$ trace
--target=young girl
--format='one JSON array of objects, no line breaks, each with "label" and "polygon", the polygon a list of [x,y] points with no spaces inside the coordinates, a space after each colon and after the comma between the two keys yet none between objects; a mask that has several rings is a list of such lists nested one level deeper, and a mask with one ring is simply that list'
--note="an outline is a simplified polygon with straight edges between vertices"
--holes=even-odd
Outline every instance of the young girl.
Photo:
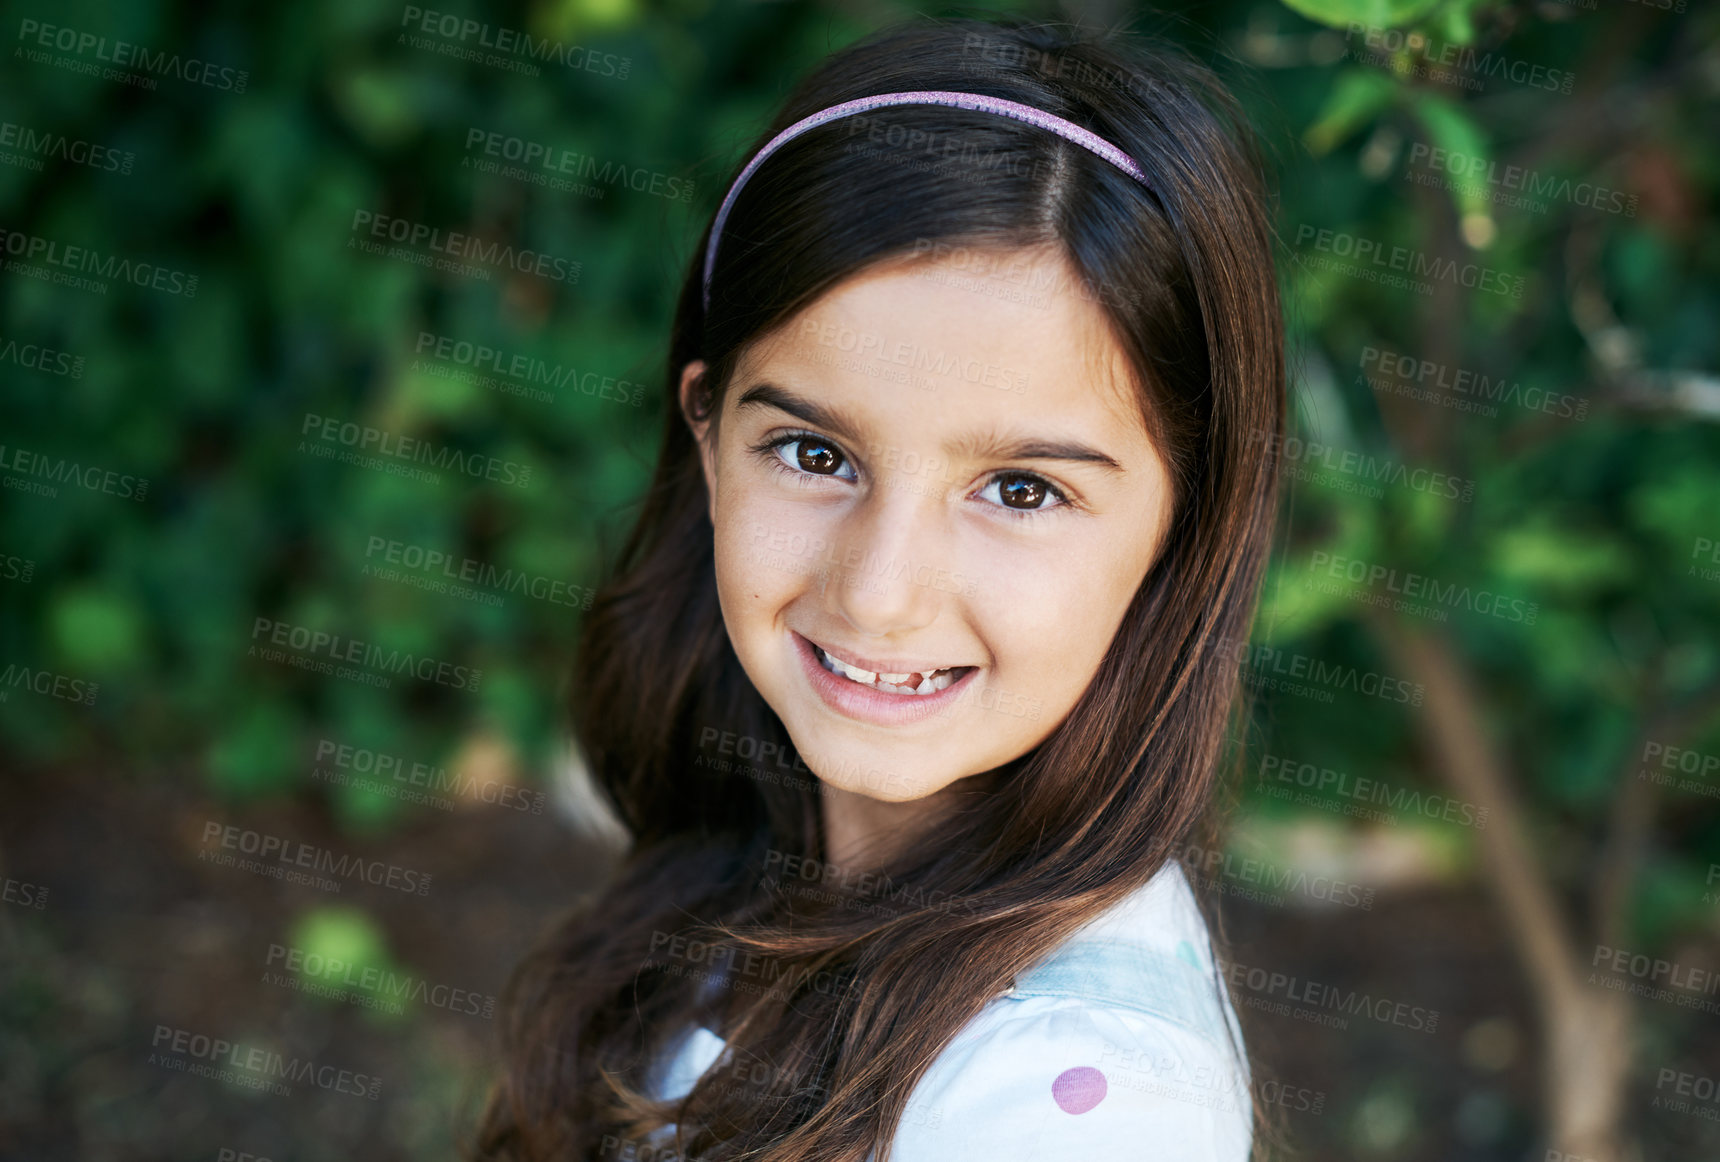
[{"label": "young girl", "polygon": [[1262,192],[1237,109],[1208,71],[1167,53],[1017,24],[917,21],[836,52],[798,87],[741,168],[688,270],[670,343],[670,411],[655,478],[620,564],[584,621],[572,699],[584,759],[634,841],[615,882],[521,966],[507,997],[508,1068],[487,1109],[475,1154],[486,1159],[754,1159],[765,1162],[1093,1159],[1241,1160],[1253,1140],[1249,1072],[1204,921],[1177,857],[1210,833],[1207,811],[1240,685],[1230,646],[1246,639],[1271,532],[1284,397],[1281,327]]}]

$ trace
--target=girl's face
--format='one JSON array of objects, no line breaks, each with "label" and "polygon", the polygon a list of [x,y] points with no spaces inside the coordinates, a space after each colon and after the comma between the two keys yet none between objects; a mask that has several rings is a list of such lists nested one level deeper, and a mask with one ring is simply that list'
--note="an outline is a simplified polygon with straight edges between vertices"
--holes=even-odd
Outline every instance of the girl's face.
[{"label": "girl's face", "polygon": [[687,411],[704,363],[689,364],[682,379],[682,406],[700,443],[715,536],[716,581],[727,632],[744,670],[784,724],[806,766],[830,786],[884,802],[913,801],[1016,758],[1046,739],[1087,688],[1163,539],[1171,510],[1168,472],[1141,419],[1127,362],[1097,301],[1084,296],[1061,251],[1036,249],[1008,255],[1009,279],[966,275],[945,259],[906,259],[878,264],[842,283],[742,355],[715,431]]}]

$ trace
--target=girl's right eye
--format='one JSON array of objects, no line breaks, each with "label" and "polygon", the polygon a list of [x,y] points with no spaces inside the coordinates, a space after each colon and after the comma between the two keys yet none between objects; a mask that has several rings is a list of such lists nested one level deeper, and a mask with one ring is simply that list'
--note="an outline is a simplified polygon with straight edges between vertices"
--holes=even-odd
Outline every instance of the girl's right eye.
[{"label": "girl's right eye", "polygon": [[799,476],[824,476],[848,480],[856,480],[857,474],[837,445],[826,439],[807,432],[792,432],[777,437],[757,446],[754,450],[767,454],[778,467],[789,474]]}]

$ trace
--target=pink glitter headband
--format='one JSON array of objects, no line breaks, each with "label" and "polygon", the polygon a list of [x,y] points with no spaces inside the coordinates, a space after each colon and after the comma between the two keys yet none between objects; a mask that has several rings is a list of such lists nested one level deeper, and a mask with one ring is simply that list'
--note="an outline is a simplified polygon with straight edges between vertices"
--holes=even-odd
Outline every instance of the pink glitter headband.
[{"label": "pink glitter headband", "polygon": [[1020,102],[957,91],[910,91],[880,94],[836,104],[793,123],[766,143],[743,169],[729,189],[716,214],[707,245],[703,278],[703,297],[705,308],[709,308],[711,280],[720,234],[740,190],[757,169],[778,148],[804,132],[839,118],[886,106],[907,105],[938,105],[992,113],[1022,121],[1056,134],[1110,162],[1150,189],[1151,184],[1143,171],[1129,155],[1101,137],[1069,121]]}]

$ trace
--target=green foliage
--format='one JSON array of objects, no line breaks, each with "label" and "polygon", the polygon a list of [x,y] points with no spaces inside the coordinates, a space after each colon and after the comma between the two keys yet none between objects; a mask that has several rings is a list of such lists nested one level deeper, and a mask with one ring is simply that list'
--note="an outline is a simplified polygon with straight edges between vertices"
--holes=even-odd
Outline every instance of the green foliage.
[{"label": "green foliage", "polygon": [[365,968],[385,969],[388,965],[386,937],[365,912],[354,908],[329,906],[312,909],[301,917],[291,936],[292,945],[306,954],[350,966],[361,971]]},{"label": "green foliage", "polygon": [[[1716,307],[1717,236],[1691,209],[1713,199],[1714,165],[1689,135],[1715,104],[1659,64],[1711,36],[1713,20],[1628,19],[1481,4],[1357,7],[1288,3],[1312,20],[1345,29],[1343,57],[1317,47],[1330,34],[1289,15],[1264,23],[1276,39],[1273,99],[1305,113],[1300,132],[1311,156],[1286,167],[1280,218],[1284,285],[1301,397],[1297,434],[1385,466],[1418,467],[1470,483],[1470,494],[1454,498],[1432,483],[1365,490],[1367,467],[1348,473],[1307,462],[1291,465],[1288,529],[1269,574],[1255,639],[1330,664],[1391,669],[1378,632],[1381,618],[1448,642],[1467,667],[1490,734],[1532,810],[1599,842],[1625,785],[1642,778],[1641,735],[1675,706],[1711,707],[1720,684],[1720,516],[1720,454],[1713,332],[1692,317]],[[1271,754],[1355,775],[1421,783],[1430,769],[1406,707],[1269,695],[1260,728]],[[1716,857],[1713,805],[1720,788],[1689,778],[1659,792],[1657,844],[1632,920],[1644,940],[1706,927],[1713,910],[1675,850]],[[1655,109],[1627,131],[1590,132],[1580,101],[1560,91],[1559,76],[1592,77],[1619,40],[1636,45],[1631,67],[1607,77],[1608,99]],[[1714,746],[1716,715],[1699,713],[1675,735],[1650,734],[1667,746]],[[1308,36],[1307,64],[1283,45]]]},{"label": "green foliage", "polygon": [[1354,23],[1383,27],[1402,25],[1423,18],[1440,5],[1441,0],[1285,0],[1286,6],[1313,20],[1339,27]]},{"label": "green foliage", "polygon": [[391,958],[385,934],[364,910],[348,906],[328,906],[311,909],[298,918],[285,946],[292,957],[281,964],[297,975],[313,996],[325,997],[329,1003],[343,1003],[334,993],[367,1002],[364,1012],[385,1020],[406,1018],[410,1011],[405,1001],[411,999],[411,975]]},{"label": "green foliage", "polygon": [[[196,276],[195,294],[163,293],[118,280],[103,293],[6,272],[0,342],[41,345],[78,359],[76,376],[2,362],[6,447],[127,479],[132,496],[60,483],[54,496],[7,490],[3,544],[32,574],[5,583],[2,662],[101,684],[93,707],[17,690],[0,708],[14,750],[36,760],[119,747],[138,759],[202,755],[202,779],[223,796],[322,795],[354,827],[387,821],[400,807],[366,790],[313,783],[309,748],[323,736],[436,764],[473,731],[495,726],[538,771],[557,733],[561,679],[581,611],[644,478],[661,415],[662,350],[673,282],[738,142],[800,60],[771,47],[775,36],[810,42],[818,15],[734,30],[714,13],[654,25],[638,3],[589,0],[488,19],[628,61],[630,77],[547,64],[533,77],[406,44],[401,5],[360,3],[201,15],[70,4],[53,19],[146,44],[176,44],[250,73],[242,93],[163,78],[148,96],[46,64],[10,60],[1,113],[10,124],[112,148],[130,172],[50,160],[39,171],[0,165],[0,199],[9,229]],[[482,277],[463,277],[355,248],[361,212],[479,235],[580,264],[578,277],[560,283],[493,262]],[[359,665],[384,688],[315,671],[315,650],[264,661],[260,618],[480,673],[472,688]],[[434,483],[312,454],[350,450],[305,428],[320,416],[508,469],[520,482],[445,468]],[[478,170],[475,131],[567,151],[623,174],[572,192]],[[513,379],[434,357],[439,338],[553,370],[560,383],[534,399]],[[714,76],[739,59],[771,60],[774,70],[734,84]],[[674,180],[691,198],[650,193],[651,174]],[[404,552],[447,562],[413,569],[386,559]]]},{"label": "green foliage", "polygon": [[[1448,154],[1473,160],[1483,170],[1491,159],[1491,151],[1482,129],[1457,103],[1424,92],[1416,94],[1412,100],[1414,111],[1425,128],[1427,141],[1431,147],[1445,150]],[[1461,183],[1453,192],[1455,202],[1467,225],[1476,218],[1491,219],[1490,204],[1486,186],[1480,183]]]},{"label": "green foliage", "polygon": [[[0,164],[0,216],[11,231],[196,276],[194,296],[114,282],[105,293],[0,271],[0,341],[65,352],[68,370],[0,358],[5,448],[94,471],[99,486],[5,491],[0,541],[0,663],[93,684],[93,705],[13,687],[0,719],[18,759],[195,760],[187,776],[222,798],[317,797],[350,829],[384,828],[412,809],[372,788],[313,780],[311,748],[325,738],[440,766],[478,731],[507,740],[528,772],[544,771],[559,729],[566,666],[584,605],[644,488],[664,419],[665,341],[673,291],[729,167],[794,78],[826,51],[910,10],[638,0],[555,0],[489,19],[628,60],[628,77],[550,66],[535,77],[412,44],[397,4],[344,2],[182,11],[70,2],[55,19],[152,44],[178,44],[250,73],[243,93],[165,79],[151,92],[21,59],[8,60],[0,118],[129,156],[126,172],[49,158],[40,169]],[[1720,674],[1713,629],[1720,611],[1720,450],[1710,398],[1719,354],[1713,96],[1688,64],[1715,17],[1452,0],[1241,1],[1201,6],[1189,42],[1238,44],[1243,101],[1280,160],[1277,225],[1301,435],[1384,466],[1464,484],[1464,495],[1305,465],[1287,484],[1290,518],[1267,584],[1258,638],[1331,664],[1386,669],[1371,610],[1448,639],[1473,668],[1490,717],[1530,791],[1586,829],[1602,826],[1654,673],[1669,700],[1695,695]],[[1424,783],[1426,767],[1402,705],[1275,698],[1261,712],[1275,749],[1347,771]],[[365,213],[512,244],[580,265],[567,281],[493,265],[479,278],[361,250]],[[692,183],[685,200],[594,179],[600,197],[486,170],[488,134]],[[317,671],[317,653],[274,643],[276,625],[478,672],[475,689],[361,665],[356,679]],[[329,456],[345,423],[513,473],[442,471],[434,483]],[[479,348],[566,376],[543,400],[470,361]],[[1612,119],[1546,80],[1548,71],[1607,86]],[[1446,616],[1392,609],[1417,577],[1458,598],[1414,601]],[[1713,799],[1672,789],[1674,805],[1701,817]],[[1363,582],[1322,574],[1337,559],[1363,562]]]},{"label": "green foliage", "polygon": [[[243,92],[164,78],[151,90],[10,55],[0,85],[0,135],[14,127],[110,149],[122,168],[0,148],[0,718],[9,770],[54,762],[185,782],[174,797],[334,820],[355,850],[421,811],[374,781],[317,778],[319,740],[458,770],[478,738],[540,782],[558,743],[578,621],[637,508],[666,419],[666,339],[674,295],[729,170],[793,82],[828,51],[916,9],[897,0],[859,7],[826,0],[542,0],[436,6],[628,62],[628,76],[546,65],[537,75],[458,56],[406,23],[395,0],[186,5],[69,0],[8,7],[9,18],[50,21],[247,70]],[[1720,253],[1714,8],[1517,0],[1220,0],[1148,20],[1230,77],[1276,163],[1275,206],[1297,439],[1331,451],[1285,464],[1285,511],[1253,639],[1291,664],[1412,683],[1382,631],[1404,626],[1451,647],[1561,895],[1577,900],[1625,791],[1648,775],[1642,740],[1720,756],[1720,720],[1695,712],[1720,684]],[[1452,881],[1481,867],[1484,829],[1417,806],[1456,794],[1436,773],[1413,704],[1342,689],[1329,699],[1285,686],[1262,692],[1246,748],[1239,850],[1274,867]],[[1625,936],[1648,950],[1712,935],[1720,845],[1720,785],[1683,773],[1659,785]],[[1388,1067],[1334,1097],[1321,1127],[1345,1157],[1432,1156],[1444,1112]],[[472,1095],[455,1040],[440,1035],[390,1078],[390,1132],[419,1157],[446,1155],[447,1114]],[[363,250],[365,213],[579,263],[567,280],[489,263],[486,278]],[[311,907],[270,937],[357,975],[408,972],[373,917],[363,905]],[[27,955],[4,1003],[51,1075],[109,1101],[56,1003],[60,985]],[[195,295],[108,279],[105,292],[34,276],[12,261],[22,237],[196,277]],[[506,173],[491,140],[692,184],[690,198],[661,196],[598,176],[581,192]],[[342,424],[509,471],[402,475],[411,458],[342,463]],[[1386,790],[1391,821],[1367,821],[1335,786],[1287,798],[1262,775],[1262,754]],[[296,632],[477,673],[469,685],[354,663],[290,644]],[[471,937],[501,946],[527,932],[470,877],[494,921]],[[1323,978],[1378,997],[1380,981],[1326,959]],[[1456,1149],[1501,1158],[1520,1145],[1479,1131]],[[1049,0],[998,0],[989,10],[1062,17]],[[514,363],[554,373],[549,386],[496,369]],[[42,463],[80,474],[38,492]],[[1465,1101],[1465,1134],[1494,1115]],[[303,1157],[337,1140],[319,1123]],[[139,1019],[169,1018],[153,994]],[[432,917],[462,915],[438,894]]]},{"label": "green foliage", "polygon": [[1318,155],[1326,153],[1376,118],[1398,98],[1398,87],[1387,77],[1375,71],[1358,67],[1340,73],[1317,119],[1305,132],[1303,138],[1311,153]]}]

